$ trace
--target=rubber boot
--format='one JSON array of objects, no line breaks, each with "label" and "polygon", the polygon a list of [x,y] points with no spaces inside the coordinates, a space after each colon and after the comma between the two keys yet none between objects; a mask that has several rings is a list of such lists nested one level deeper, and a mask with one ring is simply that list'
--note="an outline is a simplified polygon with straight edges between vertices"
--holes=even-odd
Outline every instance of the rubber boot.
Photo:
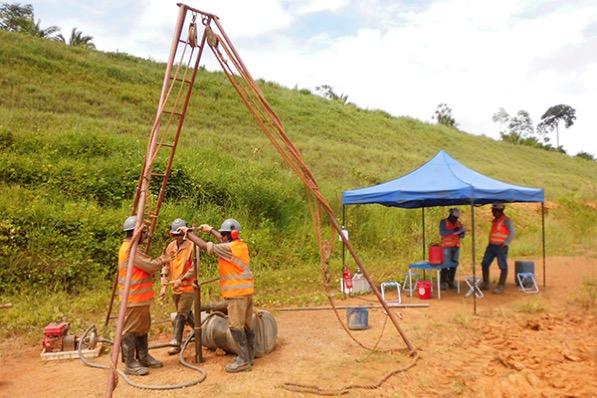
[{"label": "rubber boot", "polygon": [[449,268],[447,274],[447,281],[448,287],[452,289],[456,289],[455,279],[456,271],[456,267],[452,268]]},{"label": "rubber boot", "polygon": [[186,322],[193,330],[194,326],[194,316],[192,310],[186,317]]},{"label": "rubber boot", "polygon": [[125,364],[124,373],[128,375],[134,375],[141,376],[149,374],[149,370],[145,367],[138,361],[135,358],[136,339],[134,334],[130,333],[123,336],[121,344],[122,359]]},{"label": "rubber boot", "polygon": [[440,272],[440,289],[443,290],[447,290],[448,286],[448,275],[449,269],[442,269]]},{"label": "rubber boot", "polygon": [[159,361],[154,358],[149,354],[148,341],[148,336],[149,335],[145,334],[136,336],[137,351],[138,357],[139,362],[144,366],[150,368],[159,368],[163,367],[163,362]]},{"label": "rubber boot", "polygon": [[225,371],[229,373],[234,373],[251,370],[251,364],[249,358],[249,353],[248,348],[247,337],[244,329],[238,330],[240,329],[230,328],[231,333],[234,339],[237,344],[239,349],[239,353],[237,357],[231,363],[226,366]]},{"label": "rubber boot", "polygon": [[246,331],[246,336],[247,340],[249,363],[250,361],[251,366],[253,365],[255,348],[255,334],[254,330],[248,330],[250,331]]},{"label": "rubber boot", "polygon": [[480,287],[481,290],[488,290],[490,282],[489,281],[489,268],[482,267],[482,270],[483,280]]},{"label": "rubber boot", "polygon": [[505,284],[507,276],[507,269],[505,270],[500,270],[500,275],[498,284],[494,291],[495,294],[501,294],[504,292],[505,288]]},{"label": "rubber boot", "polygon": [[169,355],[174,355],[178,354],[181,350],[182,337],[184,329],[185,322],[186,320],[184,316],[180,314],[177,314],[174,320],[173,325],[173,340],[170,342],[177,345],[169,349],[168,352]]}]

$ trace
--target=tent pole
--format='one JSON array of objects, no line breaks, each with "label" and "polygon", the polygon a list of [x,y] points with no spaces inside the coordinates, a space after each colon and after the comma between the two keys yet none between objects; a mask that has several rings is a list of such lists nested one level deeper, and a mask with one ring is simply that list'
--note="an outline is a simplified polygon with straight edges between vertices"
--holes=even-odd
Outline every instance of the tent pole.
[{"label": "tent pole", "polygon": [[[476,264],[475,253],[476,249],[475,244],[475,211],[474,204],[475,203],[471,202],[471,209],[472,231],[472,264],[473,280],[473,284],[476,284],[476,267],[475,262]],[[473,297],[474,315],[476,315],[477,311],[476,292],[473,292]]]},{"label": "tent pole", "polygon": [[[344,279],[345,258],[346,254],[346,246],[344,240],[342,240],[342,266],[340,278],[342,285],[342,291],[343,299],[346,299],[346,290]],[[343,234],[343,231],[345,227],[345,206],[343,203],[342,208],[342,219],[341,234]]]},{"label": "tent pole", "polygon": [[423,205],[422,210],[422,239],[422,260],[424,261],[426,258],[426,243],[425,224],[425,208]]},{"label": "tent pole", "polygon": [[545,231],[544,202],[541,202],[541,206],[542,228],[542,248],[543,270],[543,287],[545,290],[546,286],[546,260],[545,239]]},{"label": "tent pole", "polygon": [[[342,263],[343,269],[345,266],[346,247],[344,242],[342,239]],[[346,211],[346,207],[343,203],[342,208],[342,228],[343,230],[346,228],[345,225]]]}]

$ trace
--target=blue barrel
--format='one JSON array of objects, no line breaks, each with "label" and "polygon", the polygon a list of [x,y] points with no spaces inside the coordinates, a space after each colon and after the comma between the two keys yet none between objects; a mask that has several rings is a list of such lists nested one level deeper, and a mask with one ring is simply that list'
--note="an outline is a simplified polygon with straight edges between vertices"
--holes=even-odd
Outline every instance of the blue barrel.
[{"label": "blue barrel", "polygon": [[348,328],[352,330],[363,330],[368,328],[368,308],[360,307],[350,307],[346,309],[347,321]]},{"label": "blue barrel", "polygon": [[516,287],[517,286],[519,285],[517,275],[520,273],[530,273],[535,274],[535,265],[533,261],[515,261],[515,271],[514,275]]}]

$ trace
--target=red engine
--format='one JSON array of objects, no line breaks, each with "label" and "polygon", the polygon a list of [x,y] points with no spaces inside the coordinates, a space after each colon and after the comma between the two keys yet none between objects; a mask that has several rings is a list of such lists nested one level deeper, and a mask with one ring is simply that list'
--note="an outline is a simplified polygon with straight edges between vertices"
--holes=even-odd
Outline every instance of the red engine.
[{"label": "red engine", "polygon": [[63,351],[63,345],[64,339],[67,335],[69,327],[69,324],[66,322],[56,323],[52,322],[44,328],[44,337],[42,341],[42,346],[46,352],[56,352]]}]

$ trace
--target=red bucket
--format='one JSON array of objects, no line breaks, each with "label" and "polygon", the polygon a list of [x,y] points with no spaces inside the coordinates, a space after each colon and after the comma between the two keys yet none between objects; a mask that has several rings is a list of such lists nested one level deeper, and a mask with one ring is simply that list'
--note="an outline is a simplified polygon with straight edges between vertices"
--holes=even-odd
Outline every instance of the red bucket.
[{"label": "red bucket", "polygon": [[444,260],[443,255],[443,248],[439,245],[435,245],[435,244],[429,246],[429,257],[428,255],[429,260],[428,260],[430,264],[435,265],[439,265],[443,264]]},{"label": "red bucket", "polygon": [[417,286],[417,291],[420,299],[431,299],[432,295],[432,288],[431,281],[427,281],[426,280],[422,281],[418,281]]}]

